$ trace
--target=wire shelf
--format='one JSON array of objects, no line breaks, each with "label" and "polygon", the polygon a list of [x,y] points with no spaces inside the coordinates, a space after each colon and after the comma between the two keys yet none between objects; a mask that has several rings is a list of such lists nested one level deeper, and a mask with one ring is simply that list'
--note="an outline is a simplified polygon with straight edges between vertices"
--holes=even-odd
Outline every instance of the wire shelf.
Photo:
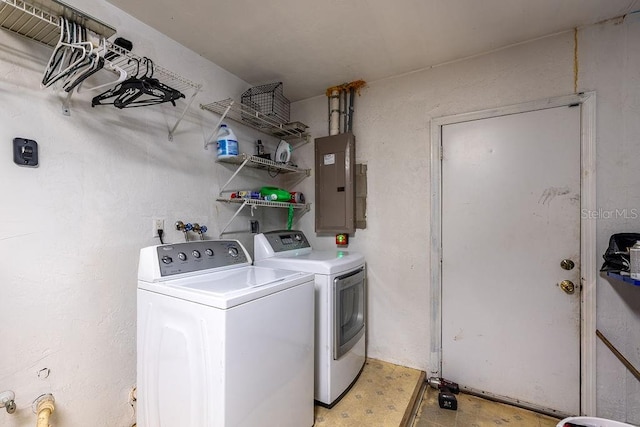
[{"label": "wire shelf", "polygon": [[257,199],[241,199],[217,198],[216,201],[227,203],[240,205],[233,215],[221,230],[219,235],[222,236],[230,225],[238,215],[246,206],[250,207],[253,215],[253,210],[259,207],[280,208],[284,208],[288,209],[292,207],[297,210],[302,211],[302,215],[310,210],[310,203],[303,204],[283,202],[269,201]]},{"label": "wire shelf", "polygon": [[79,24],[98,35],[106,38],[116,34],[116,29],[60,1],[50,0],[43,2],[46,6],[37,6],[21,0],[0,0],[0,27],[41,43],[54,47],[60,36],[60,17],[62,16]]},{"label": "wire shelf", "polygon": [[[144,74],[145,70],[145,59],[107,40],[106,44],[108,52],[116,56],[109,60],[116,66],[125,70],[128,75],[135,75],[139,70],[139,74]],[[189,93],[200,90],[202,85],[185,78],[153,62],[153,77],[158,79],[163,83],[181,92]]]},{"label": "wire shelf", "polygon": [[230,98],[207,104],[201,104],[199,108],[221,115],[221,121],[226,118],[279,138],[287,140],[301,140],[308,141],[309,135],[307,131],[308,127],[302,123],[298,122],[288,123],[284,124],[263,114],[259,111]]},{"label": "wire shelf", "polygon": [[[114,28],[69,6],[62,2],[54,0],[46,0],[47,8],[36,6],[21,0],[0,0],[0,27],[44,44],[55,47],[60,37],[60,20],[61,16],[78,23],[98,36],[106,39],[117,32]],[[139,64],[143,64],[143,59],[127,50],[107,40],[106,43],[107,51],[115,55],[111,62],[123,69],[130,75],[134,75]],[[182,92],[198,91],[201,86],[158,65],[154,64],[154,77],[171,87]]]},{"label": "wire shelf", "polygon": [[237,156],[225,158],[221,158],[217,159],[217,162],[226,163],[237,165],[241,165],[247,161],[245,166],[260,169],[276,170],[281,172],[302,173],[306,174],[306,176],[310,176],[310,169],[305,169],[295,166],[283,163],[279,163],[268,159],[242,153]]},{"label": "wire shelf", "polygon": [[[113,71],[115,67],[122,69],[130,76],[145,72],[144,66],[146,58],[142,58],[106,39],[117,32],[114,28],[58,0],[38,0],[38,4],[45,6],[31,4],[22,0],[0,0],[0,27],[12,32],[52,47],[56,47],[60,39],[61,23],[63,17],[80,25],[96,35],[105,45],[108,57],[113,67],[105,68]],[[169,140],[173,140],[173,134],[184,117],[195,96],[203,86],[153,63],[153,77],[157,79],[162,83],[184,94],[186,105],[173,127],[169,129]],[[69,103],[72,91],[63,102],[63,114],[70,115]]]},{"label": "wire shelf", "polygon": [[[172,88],[181,92],[185,95],[185,105],[180,116],[174,125],[169,129],[168,136],[169,141],[173,141],[173,136],[175,131],[182,120],[195,97],[202,87],[202,85],[185,78],[167,69],[152,62],[153,77],[157,79],[162,83]],[[144,74],[146,70],[147,58],[143,58],[117,45],[110,41],[105,40],[108,53],[111,57],[110,61],[114,66],[119,67],[126,71],[127,75],[131,75]]]},{"label": "wire shelf", "polygon": [[295,209],[302,209],[309,210],[309,204],[305,204],[284,202],[270,201],[258,199],[232,198],[217,198],[216,200],[220,202],[232,203],[237,204],[244,204],[250,206],[264,207],[279,208],[288,208],[291,206]]}]

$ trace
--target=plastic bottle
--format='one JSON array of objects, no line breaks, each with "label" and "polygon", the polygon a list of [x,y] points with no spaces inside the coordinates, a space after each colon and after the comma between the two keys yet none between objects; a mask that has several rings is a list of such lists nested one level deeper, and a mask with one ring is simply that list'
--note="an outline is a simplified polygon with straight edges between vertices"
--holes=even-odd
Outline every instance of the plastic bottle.
[{"label": "plastic bottle", "polygon": [[221,124],[217,136],[217,158],[228,158],[237,156],[239,154],[238,147],[238,143],[237,138],[232,130],[225,124]]},{"label": "plastic bottle", "polygon": [[235,192],[230,195],[230,198],[234,199],[235,198],[242,198],[257,199],[261,199],[261,195],[260,192],[247,190],[245,191],[241,191]]},{"label": "plastic bottle", "polygon": [[291,194],[287,191],[279,188],[273,187],[263,187],[259,190],[261,195],[265,200],[272,201],[289,202],[291,198]]},{"label": "plastic bottle", "polygon": [[630,275],[632,279],[640,280],[640,241],[636,241],[636,242],[630,249]]},{"label": "plastic bottle", "polygon": [[305,197],[303,193],[299,192],[291,192],[291,197],[289,201],[292,203],[296,203],[300,204],[305,203]]}]

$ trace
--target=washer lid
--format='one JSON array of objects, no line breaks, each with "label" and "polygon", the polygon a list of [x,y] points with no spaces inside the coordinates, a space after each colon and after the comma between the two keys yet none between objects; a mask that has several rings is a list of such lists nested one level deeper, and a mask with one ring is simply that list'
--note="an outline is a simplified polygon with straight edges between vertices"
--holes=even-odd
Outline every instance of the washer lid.
[{"label": "washer lid", "polygon": [[151,282],[139,281],[137,288],[221,309],[227,309],[313,280],[312,274],[295,271],[280,270],[271,268],[247,266],[243,268],[169,280],[161,282]]},{"label": "washer lid", "polygon": [[314,250],[304,253],[288,252],[281,252],[270,258],[254,261],[254,265],[276,268],[283,268],[291,270],[320,274],[334,274],[343,272],[354,269],[361,266],[365,263],[364,256],[358,252],[340,251],[319,251]]}]

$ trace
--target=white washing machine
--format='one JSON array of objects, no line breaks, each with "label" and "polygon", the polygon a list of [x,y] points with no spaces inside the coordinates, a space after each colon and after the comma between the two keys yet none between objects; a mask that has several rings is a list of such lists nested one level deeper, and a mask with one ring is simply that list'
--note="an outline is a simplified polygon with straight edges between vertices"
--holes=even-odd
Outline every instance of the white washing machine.
[{"label": "white washing machine", "polygon": [[311,427],[314,423],[313,395],[314,345],[313,336],[314,278],[312,274],[251,266],[251,259],[242,245],[234,240],[214,240],[154,246],[142,249],[140,254],[137,299],[137,426],[142,427],[252,427],[260,426],[287,427]]},{"label": "white washing machine", "polygon": [[364,256],[358,253],[340,250],[330,251],[314,251],[302,231],[288,231],[276,231],[258,234],[254,238],[254,265],[286,269],[315,274],[315,352],[315,400],[324,405],[331,407],[345,394],[357,378],[365,363],[365,263]]}]

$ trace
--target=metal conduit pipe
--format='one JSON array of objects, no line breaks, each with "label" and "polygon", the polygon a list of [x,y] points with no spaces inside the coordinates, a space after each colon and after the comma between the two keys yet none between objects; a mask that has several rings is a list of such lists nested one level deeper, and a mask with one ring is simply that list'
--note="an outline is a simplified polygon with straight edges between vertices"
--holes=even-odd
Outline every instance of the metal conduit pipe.
[{"label": "metal conduit pipe", "polygon": [[355,94],[360,93],[360,89],[366,86],[366,82],[362,80],[358,80],[352,82],[328,88],[326,94],[328,98],[329,120],[329,135],[336,135],[340,133],[352,131],[353,127],[353,122]]},{"label": "metal conduit pipe", "polygon": [[340,91],[336,86],[335,88],[331,88],[329,96],[329,135],[336,135],[339,133],[340,123]]}]

